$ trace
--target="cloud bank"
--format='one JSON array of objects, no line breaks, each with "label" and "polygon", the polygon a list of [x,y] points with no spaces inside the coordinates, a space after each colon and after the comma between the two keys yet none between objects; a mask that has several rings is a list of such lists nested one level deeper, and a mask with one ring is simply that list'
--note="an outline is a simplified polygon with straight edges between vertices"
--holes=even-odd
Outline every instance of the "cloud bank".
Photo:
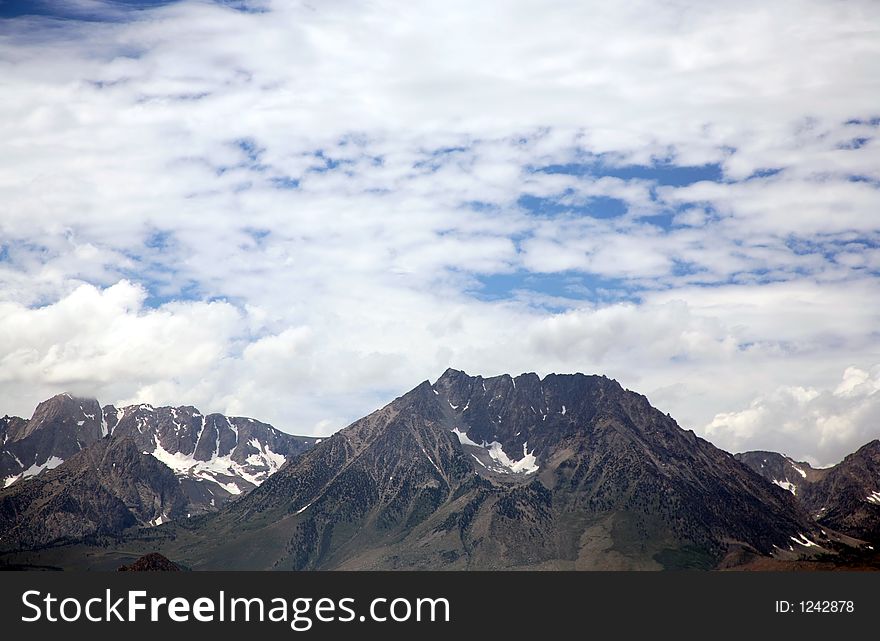
[{"label": "cloud bank", "polygon": [[852,398],[808,409],[826,422],[793,411],[790,421],[744,418],[741,413],[772,405],[779,389],[835,390],[844,372],[871,371],[880,361],[877,330],[880,258],[878,127],[879,10],[874,2],[831,3],[800,0],[772,4],[506,2],[502,3],[274,2],[226,4],[188,0],[136,11],[89,1],[88,20],[25,15],[0,22],[0,76],[7,99],[0,106],[0,411],[28,414],[36,402],[63,389],[96,395],[106,402],[193,403],[212,410],[253,415],[291,432],[326,434],[451,365],[476,373],[575,371],[607,373],[724,448],[772,447],[830,463],[873,436]]}]

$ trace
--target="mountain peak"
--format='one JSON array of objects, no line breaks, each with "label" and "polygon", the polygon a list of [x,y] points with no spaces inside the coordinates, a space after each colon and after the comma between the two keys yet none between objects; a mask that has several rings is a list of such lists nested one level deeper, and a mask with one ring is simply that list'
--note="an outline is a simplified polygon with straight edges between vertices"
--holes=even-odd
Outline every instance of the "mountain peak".
[{"label": "mountain peak", "polygon": [[437,380],[435,384],[444,384],[464,378],[471,378],[466,372],[449,367],[443,373]]},{"label": "mountain peak", "polygon": [[[62,393],[38,404],[31,418],[21,432],[11,440],[21,440],[39,431],[46,430],[65,429],[73,433],[78,437],[90,433],[96,429],[99,435],[101,431],[102,411],[99,403],[95,398],[76,397],[68,393]],[[83,442],[88,442],[92,439],[85,438]]]},{"label": "mountain peak", "polygon": [[76,404],[84,404],[88,403],[90,405],[98,403],[97,399],[93,397],[75,395],[68,392],[62,392],[51,397],[41,402],[37,405],[37,409],[44,407],[57,407],[68,406]]},{"label": "mountain peak", "polygon": [[875,455],[880,454],[880,439],[874,439],[863,446],[857,450],[855,454],[864,454]]}]

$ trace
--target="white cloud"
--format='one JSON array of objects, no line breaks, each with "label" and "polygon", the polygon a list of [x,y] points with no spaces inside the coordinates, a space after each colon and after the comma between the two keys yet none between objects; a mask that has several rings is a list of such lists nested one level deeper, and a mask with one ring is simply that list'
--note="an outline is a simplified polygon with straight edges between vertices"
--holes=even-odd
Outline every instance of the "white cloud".
[{"label": "white cloud", "polygon": [[845,369],[841,382],[834,389],[820,389],[796,386],[781,386],[769,394],[760,396],[751,402],[748,408],[735,412],[719,414],[705,427],[708,436],[722,441],[736,451],[762,442],[762,447],[786,453],[798,460],[803,460],[820,465],[835,464],[852,451],[854,443],[865,443],[878,437],[877,425],[880,421],[880,366],[876,366],[869,371],[853,367]]},{"label": "white cloud", "polygon": [[[27,414],[37,401],[64,388],[99,395],[103,401],[143,400],[249,414],[291,430],[326,433],[451,365],[477,373],[583,371],[613,374],[694,428],[781,385],[829,390],[843,368],[880,363],[875,332],[878,258],[876,125],[878,46],[876,3],[802,0],[769,4],[518,2],[334,2],[266,2],[269,13],[241,13],[206,2],[184,1],[113,23],[10,20],[0,33],[0,72],[8,99],[0,103],[0,314],[0,410]],[[662,187],[645,177],[577,176],[530,171],[535,167],[595,160],[610,163],[721,164],[725,181]],[[538,274],[594,290],[585,302],[523,291],[491,303],[474,297],[482,276]],[[622,200],[625,214],[604,220],[583,216],[599,196]],[[543,197],[569,213],[535,216],[522,206],[521,196]],[[646,218],[684,205],[672,230]],[[842,429],[853,449],[863,434]],[[745,180],[767,168],[781,173]]]},{"label": "white cloud", "polygon": [[12,410],[28,414],[35,400],[66,390],[86,394],[117,396],[125,390],[158,380],[177,381],[198,375],[223,358],[241,323],[239,311],[226,303],[173,303],[157,310],[145,310],[142,305],[146,294],[141,287],[122,281],[102,291],[90,285],[82,285],[52,305],[34,309],[15,303],[0,303],[0,314],[4,329],[0,343],[0,379]]}]

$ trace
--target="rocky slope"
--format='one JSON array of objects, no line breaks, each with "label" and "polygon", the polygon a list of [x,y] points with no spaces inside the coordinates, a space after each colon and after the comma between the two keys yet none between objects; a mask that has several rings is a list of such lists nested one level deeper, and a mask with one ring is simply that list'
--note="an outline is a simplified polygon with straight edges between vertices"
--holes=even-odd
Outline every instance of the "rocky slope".
[{"label": "rocky slope", "polygon": [[118,537],[128,528],[138,525],[154,525],[170,519],[187,516],[188,502],[174,473],[151,455],[142,453],[132,439],[122,437],[103,439],[75,454],[63,465],[17,483],[0,492],[0,548],[28,548],[98,536]]},{"label": "rocky slope", "polygon": [[806,486],[824,476],[825,470],[812,468],[809,463],[796,461],[779,453],[766,451],[752,451],[748,452],[735,454],[735,458],[755,471],[763,477],[778,486],[790,492],[795,496]]},{"label": "rocky slope", "polygon": [[737,455],[738,459],[770,481],[789,490],[821,526],[839,531],[860,539],[880,544],[880,441],[874,440],[848,456],[840,463],[830,468],[814,469],[804,463],[795,463],[783,455],[770,452],[749,452]]}]

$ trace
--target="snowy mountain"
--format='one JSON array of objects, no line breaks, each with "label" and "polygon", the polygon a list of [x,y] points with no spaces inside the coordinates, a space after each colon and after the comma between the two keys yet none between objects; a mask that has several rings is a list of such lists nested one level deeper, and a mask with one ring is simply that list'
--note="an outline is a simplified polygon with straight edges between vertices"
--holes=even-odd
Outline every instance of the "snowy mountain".
[{"label": "snowy mountain", "polygon": [[230,417],[219,414],[204,415],[194,407],[154,407],[144,404],[118,408],[109,405],[102,408],[97,400],[61,394],[39,404],[30,420],[7,416],[0,420],[0,486],[9,488],[44,472],[61,466],[79,452],[105,439],[129,439],[140,452],[151,455],[175,474],[189,503],[189,514],[213,510],[231,498],[253,489],[281,468],[286,461],[312,447],[319,439],[286,434],[269,425],[250,418]]},{"label": "snowy mountain", "polygon": [[305,451],[322,440],[317,438],[294,436],[281,432],[269,425],[250,418],[230,417],[219,414],[204,415],[194,407],[157,407],[141,404],[123,408],[103,407],[104,422],[110,435],[131,438],[143,452],[151,454],[175,472],[192,504],[200,510],[218,507],[230,498],[251,490],[280,469],[288,459]]},{"label": "snowy mountain", "polygon": [[193,569],[579,569],[785,568],[787,564],[821,564],[825,567],[880,567],[873,544],[880,541],[880,441],[870,443],[834,468],[820,470],[768,451],[733,456],[681,427],[642,396],[603,376],[569,375],[472,376],[450,368],[435,383],[426,382],[326,439],[293,437],[253,419],[201,413],[195,407],[99,406],[97,401],[61,395],[41,404],[30,420],[6,416],[0,423],[0,460],[7,488],[0,490],[0,563],[50,565],[56,567],[116,567],[133,553],[158,552]]},{"label": "snowy mountain", "polygon": [[771,482],[798,497],[798,490],[824,476],[824,470],[812,468],[807,462],[798,462],[786,456],[775,452],[761,451],[751,451],[736,454],[735,458],[752,469]]},{"label": "snowy mountain", "polygon": [[685,430],[639,395],[602,376],[529,374],[484,378],[449,369],[434,385],[426,381],[383,408],[341,430],[286,466],[249,494],[194,524],[172,529],[161,553],[197,569],[626,569],[711,568],[744,554],[770,559],[827,552],[834,547],[833,533],[822,533],[790,495],[765,482],[731,456]]}]

